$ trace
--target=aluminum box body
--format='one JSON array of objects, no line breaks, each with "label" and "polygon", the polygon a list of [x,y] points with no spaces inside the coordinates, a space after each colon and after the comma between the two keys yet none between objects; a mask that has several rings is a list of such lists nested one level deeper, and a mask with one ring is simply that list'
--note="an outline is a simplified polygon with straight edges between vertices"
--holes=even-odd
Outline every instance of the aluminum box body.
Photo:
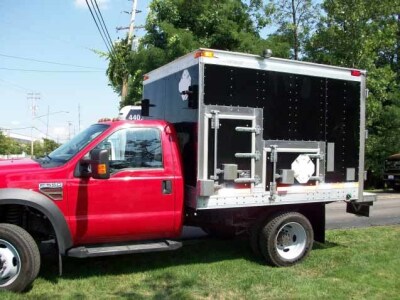
[{"label": "aluminum box body", "polygon": [[[196,209],[222,208],[350,200],[362,201],[364,163],[366,71],[354,72],[350,69],[275,58],[265,58],[254,55],[206,49],[200,49],[147,74],[144,83],[144,98],[150,102],[149,116],[144,118],[164,119],[174,124],[179,136],[184,166],[185,180],[191,191],[187,195],[186,205]],[[300,155],[309,157],[306,167],[298,167],[294,173],[294,184],[285,184],[278,179],[280,170],[289,170]],[[210,194],[210,180],[214,181],[214,192]],[[207,193],[200,192],[207,186]],[[231,172],[237,169],[237,177]]]}]

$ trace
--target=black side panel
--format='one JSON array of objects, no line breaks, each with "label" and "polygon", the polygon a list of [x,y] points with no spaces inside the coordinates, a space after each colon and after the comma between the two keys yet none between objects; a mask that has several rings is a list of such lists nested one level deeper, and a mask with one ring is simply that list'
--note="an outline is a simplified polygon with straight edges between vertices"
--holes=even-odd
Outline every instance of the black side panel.
[{"label": "black side panel", "polygon": [[295,78],[290,74],[274,72],[265,72],[265,83],[262,87],[262,91],[264,100],[262,103],[264,119],[263,125],[264,129],[264,140],[273,139],[288,139],[293,138],[296,133],[294,126],[294,93],[291,89],[295,84]]},{"label": "black side panel", "polygon": [[335,157],[334,162],[335,168],[333,172],[326,172],[326,182],[333,182],[346,181],[346,168],[355,168],[356,172],[355,181],[358,181],[358,161],[359,147],[360,105],[359,101],[360,97],[360,84],[356,82],[351,82],[340,80],[327,79],[327,116],[326,143],[334,143],[335,147]]},{"label": "black side panel", "polygon": [[190,84],[192,86],[198,86],[199,70],[199,66],[195,65],[187,69],[180,71],[147,84],[145,84],[143,98],[145,99],[149,99],[150,105],[149,118],[154,119],[161,119],[172,123],[185,122],[197,122],[197,109],[192,109],[188,108],[188,95],[182,95],[180,90],[187,90]]},{"label": "black side panel", "polygon": [[205,65],[205,85],[204,104],[209,105],[220,105],[264,108],[264,139],[307,140],[324,140],[325,134],[325,78],[293,74],[213,65]]},{"label": "black side panel", "polygon": [[211,104],[218,105],[249,107],[254,107],[257,101],[257,97],[260,91],[256,88],[259,84],[259,79],[261,72],[250,69],[226,67],[227,66],[205,65],[204,70],[205,68],[204,85],[205,83],[204,103],[207,105]]},{"label": "black side panel", "polygon": [[44,214],[50,221],[56,233],[59,250],[61,254],[65,254],[68,249],[72,247],[73,244],[70,232],[64,216],[55,204],[45,196],[39,193],[23,189],[11,188],[7,188],[5,189],[0,189],[0,209],[2,204],[8,204],[25,205],[36,209]]},{"label": "black side panel", "polygon": [[[263,108],[263,140],[272,140],[323,141],[327,143],[334,143],[335,154],[334,163],[334,171],[326,173],[326,182],[341,182],[346,181],[346,168],[355,168],[355,181],[358,181],[358,173],[360,102],[360,82],[330,79],[314,76],[299,75],[287,73],[214,65],[205,65],[205,71],[204,104],[209,105],[237,106]],[[288,161],[283,157],[279,160],[282,165],[289,166],[293,159],[288,156]],[[279,164],[277,168],[283,168]]]},{"label": "black side panel", "polygon": [[[235,153],[251,153],[251,135],[247,133],[238,132],[234,129],[237,127],[251,127],[251,121],[241,120],[234,120],[220,119],[220,127],[218,131],[218,157],[217,155],[218,168],[220,168],[222,164],[237,164],[239,170],[251,170],[251,160],[247,158],[235,158]],[[215,131],[211,128],[211,119],[209,122],[210,133],[208,139],[209,158],[208,161],[208,177],[213,176],[214,164],[214,135]]]}]

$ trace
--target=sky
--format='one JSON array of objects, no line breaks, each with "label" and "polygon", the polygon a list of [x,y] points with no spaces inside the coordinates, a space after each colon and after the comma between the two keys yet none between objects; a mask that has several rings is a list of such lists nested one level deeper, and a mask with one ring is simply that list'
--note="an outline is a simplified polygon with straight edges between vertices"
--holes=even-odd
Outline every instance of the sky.
[{"label": "sky", "polygon": [[[108,84],[108,80],[105,74],[108,62],[91,49],[106,51],[106,47],[100,35],[84,0],[0,0],[0,127],[14,133],[30,136],[32,126],[33,137],[40,138],[48,133],[48,137],[61,143],[99,119],[105,117],[117,117],[120,98]],[[131,11],[133,2],[126,0],[97,0],[112,41],[126,37],[127,30],[117,32],[116,27],[129,26],[130,16],[122,11]],[[143,11],[136,15],[135,25],[144,25],[149,1],[138,0],[137,9]],[[32,117],[32,100],[28,93],[38,93],[35,117]],[[134,34],[141,37],[145,32],[139,29]],[[59,64],[50,64],[31,60],[54,62]]]}]

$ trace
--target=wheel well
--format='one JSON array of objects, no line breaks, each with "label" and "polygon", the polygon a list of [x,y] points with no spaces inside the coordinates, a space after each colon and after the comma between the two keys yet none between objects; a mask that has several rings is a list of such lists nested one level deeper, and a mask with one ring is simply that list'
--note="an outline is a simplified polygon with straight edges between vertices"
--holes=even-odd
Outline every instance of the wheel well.
[{"label": "wheel well", "polygon": [[325,242],[325,203],[310,203],[312,204],[292,205],[283,205],[243,208],[225,209],[198,211],[195,213],[189,213],[186,218],[185,222],[189,225],[201,227],[222,228],[231,228],[235,230],[236,234],[250,234],[252,229],[255,226],[259,227],[267,222],[274,215],[287,212],[298,212],[304,215],[310,222],[313,228],[314,234],[314,239],[319,242]]},{"label": "wheel well", "polygon": [[13,204],[5,204],[0,206],[0,223],[4,223],[13,224],[25,229],[29,233],[30,233],[37,243],[44,241],[52,240],[56,241],[56,235],[53,227],[51,223],[47,217],[41,212],[34,208],[25,205]]},{"label": "wheel well", "polygon": [[288,212],[297,212],[303,214],[310,222],[312,226],[314,234],[314,240],[323,243],[325,242],[325,203],[312,203],[314,204],[290,205],[269,207],[265,207],[264,209],[257,212],[253,215],[253,221],[250,225],[249,228],[254,225],[259,226],[266,223],[270,219],[277,214]]}]

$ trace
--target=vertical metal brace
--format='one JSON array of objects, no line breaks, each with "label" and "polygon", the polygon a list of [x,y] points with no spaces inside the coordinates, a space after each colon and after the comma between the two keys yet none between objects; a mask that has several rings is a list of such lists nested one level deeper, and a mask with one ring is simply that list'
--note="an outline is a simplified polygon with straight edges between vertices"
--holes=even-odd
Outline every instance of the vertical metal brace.
[{"label": "vertical metal brace", "polygon": [[218,180],[218,170],[217,165],[218,167],[217,161],[218,141],[218,131],[220,127],[219,113],[221,113],[217,110],[212,110],[211,112],[212,116],[211,123],[211,128],[214,129],[214,170],[213,174],[210,178],[214,180]]},{"label": "vertical metal brace", "polygon": [[306,154],[310,159],[313,158],[317,159],[316,160],[316,166],[315,168],[316,176],[312,176],[311,175],[310,180],[316,180],[318,184],[318,182],[323,182],[325,181],[324,174],[320,174],[320,167],[321,161],[325,160],[325,155],[322,153],[319,153],[315,154]]},{"label": "vertical metal brace", "polygon": [[277,177],[276,170],[278,158],[278,152],[277,150],[278,146],[276,145],[271,145],[270,147],[271,149],[270,160],[273,164],[273,169],[272,182],[270,182],[270,200],[274,201],[276,198],[276,192],[277,186],[276,181]]},{"label": "vertical metal brace", "polygon": [[[261,153],[255,149],[254,153],[235,153],[235,157],[238,158],[249,158],[252,160],[257,161],[261,159]],[[238,132],[242,132],[249,133],[256,135],[258,135],[262,132],[260,126],[256,125],[255,127],[237,127],[234,129]],[[255,175],[254,174],[254,178],[241,178],[235,179],[236,184],[237,183],[253,183],[257,185],[260,184],[261,180],[259,176]]]}]

